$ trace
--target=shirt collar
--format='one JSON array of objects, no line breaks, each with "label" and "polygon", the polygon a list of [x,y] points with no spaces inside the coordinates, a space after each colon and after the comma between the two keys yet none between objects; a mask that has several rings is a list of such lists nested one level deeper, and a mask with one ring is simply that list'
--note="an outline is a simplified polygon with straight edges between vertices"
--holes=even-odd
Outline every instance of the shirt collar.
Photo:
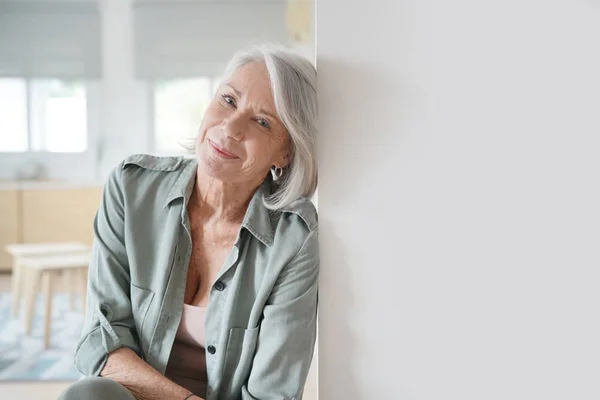
[{"label": "shirt collar", "polygon": [[[266,208],[263,202],[264,198],[270,195],[272,183],[270,177],[267,177],[254,194],[248,206],[241,226],[247,229],[253,235],[264,244],[268,246],[272,245],[274,239],[274,235],[271,220],[271,214],[270,210]],[[191,159],[186,165],[167,196],[164,206],[165,208],[174,200],[180,198],[184,198],[184,208],[187,204],[194,186],[197,169],[197,162]]]},{"label": "shirt collar", "polygon": [[270,195],[272,183],[270,177],[267,177],[259,187],[253,196],[248,206],[242,225],[244,227],[263,243],[268,246],[272,245],[274,238],[273,229],[271,219],[271,211],[263,204],[263,199]]},{"label": "shirt collar", "polygon": [[185,166],[172,187],[165,201],[164,208],[166,208],[173,200],[180,198],[184,198],[184,208],[190,197],[195,181],[195,177],[197,169],[197,163],[194,159],[189,159],[188,163],[184,163]]}]

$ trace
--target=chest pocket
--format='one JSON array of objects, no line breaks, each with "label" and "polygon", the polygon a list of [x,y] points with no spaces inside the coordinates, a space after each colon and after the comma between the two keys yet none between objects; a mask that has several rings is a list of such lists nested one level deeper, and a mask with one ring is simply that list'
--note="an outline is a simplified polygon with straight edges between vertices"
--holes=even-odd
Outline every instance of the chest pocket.
[{"label": "chest pocket", "polygon": [[152,331],[152,327],[145,326],[146,317],[154,296],[154,292],[150,290],[139,287],[131,283],[131,302],[133,318],[135,323],[135,326],[139,340],[143,358],[146,359],[146,355],[148,350],[150,338]]},{"label": "chest pocket", "polygon": [[258,339],[259,327],[251,329],[235,328],[230,329],[226,350],[223,375],[224,382],[227,382],[226,387],[226,394],[225,398],[238,398],[242,386],[247,380],[251,367]]}]

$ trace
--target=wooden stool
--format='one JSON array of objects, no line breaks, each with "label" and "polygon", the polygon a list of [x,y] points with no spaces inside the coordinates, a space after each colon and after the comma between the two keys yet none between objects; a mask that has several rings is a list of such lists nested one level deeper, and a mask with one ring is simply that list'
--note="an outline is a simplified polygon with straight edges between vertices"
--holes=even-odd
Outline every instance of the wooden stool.
[{"label": "wooden stool", "polygon": [[89,245],[79,242],[58,242],[56,243],[39,243],[17,244],[10,244],[6,246],[6,252],[13,256],[13,260],[11,280],[12,304],[12,315],[17,316],[19,311],[20,301],[22,295],[23,277],[19,263],[20,257],[31,256],[39,256],[57,254],[67,254],[83,252],[89,253],[90,249]]},{"label": "wooden stool", "polygon": [[[41,279],[44,299],[44,348],[48,347],[50,336],[50,329],[52,313],[53,284],[57,274],[64,273],[69,277],[71,285],[77,288],[81,296],[81,307],[85,315],[86,290],[87,282],[87,269],[92,254],[88,252],[65,255],[53,255],[20,257],[19,266],[23,275],[25,287],[25,310],[24,317],[25,333],[30,335],[35,306],[35,301],[39,284]],[[73,294],[71,290],[70,295],[71,308],[73,306]]]}]

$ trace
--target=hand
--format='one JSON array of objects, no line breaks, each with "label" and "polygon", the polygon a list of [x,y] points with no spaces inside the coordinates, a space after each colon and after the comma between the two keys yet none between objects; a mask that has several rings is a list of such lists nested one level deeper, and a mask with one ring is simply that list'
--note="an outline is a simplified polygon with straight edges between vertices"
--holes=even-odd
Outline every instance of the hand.
[{"label": "hand", "polygon": [[196,395],[192,395],[190,396],[185,398],[185,400],[205,400],[200,397]]}]

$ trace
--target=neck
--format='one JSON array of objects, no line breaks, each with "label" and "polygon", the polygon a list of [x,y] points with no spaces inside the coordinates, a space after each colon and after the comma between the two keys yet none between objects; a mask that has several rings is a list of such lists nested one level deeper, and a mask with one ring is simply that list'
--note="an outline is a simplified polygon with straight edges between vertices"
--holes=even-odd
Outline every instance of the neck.
[{"label": "neck", "polygon": [[214,178],[206,174],[198,167],[194,188],[189,201],[188,207],[192,209],[197,213],[202,215],[206,221],[214,220],[232,222],[240,222],[243,218],[249,203],[257,189],[262,182],[227,183]]}]

